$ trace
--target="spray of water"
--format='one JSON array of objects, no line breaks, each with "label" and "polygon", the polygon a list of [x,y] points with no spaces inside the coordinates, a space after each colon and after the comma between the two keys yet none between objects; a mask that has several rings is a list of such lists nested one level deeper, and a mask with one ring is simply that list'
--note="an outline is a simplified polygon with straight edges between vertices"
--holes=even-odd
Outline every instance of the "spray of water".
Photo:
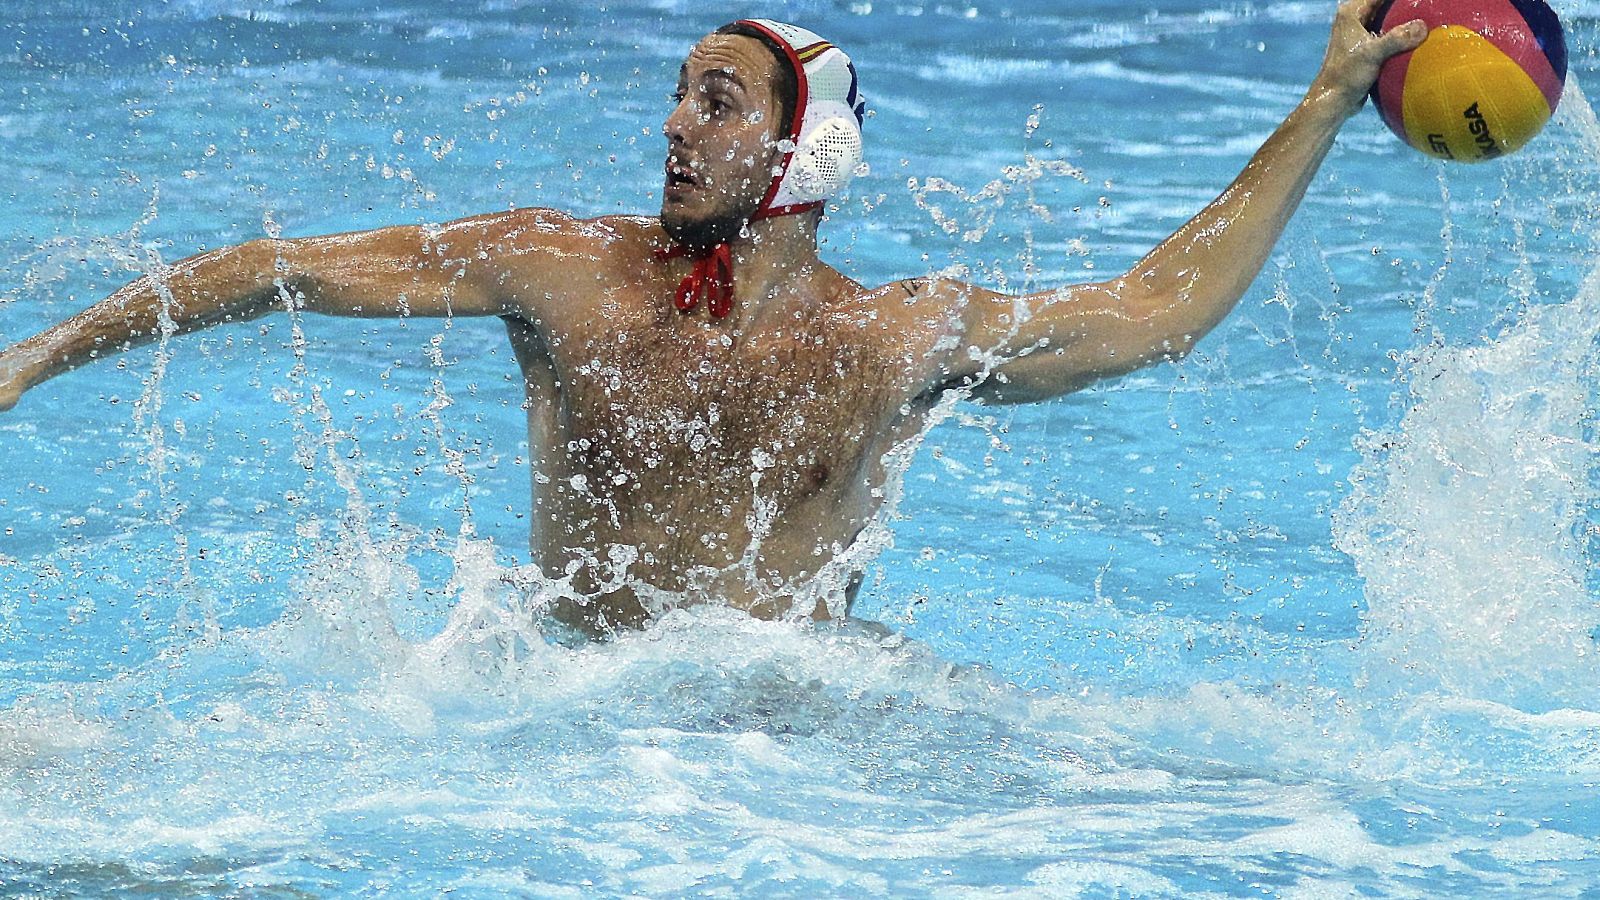
[{"label": "spray of water", "polygon": [[[1585,533],[1597,453],[1592,431],[1600,333],[1600,271],[1597,266],[1565,304],[1525,307],[1519,320],[1501,335],[1474,346],[1448,346],[1436,339],[1409,353],[1403,365],[1411,407],[1393,433],[1365,435],[1361,447],[1365,460],[1351,476],[1352,489],[1337,519],[1337,545],[1353,557],[1366,586],[1368,604],[1363,637],[1363,688],[1402,695],[1435,692],[1448,697],[1495,702],[1535,713],[1566,706],[1600,709],[1600,651],[1595,638],[1600,608],[1588,592],[1589,550]],[[1570,81],[1560,110],[1588,159],[1600,159],[1600,128],[1577,83]],[[1440,281],[1435,277],[1418,312],[1425,319]]]}]

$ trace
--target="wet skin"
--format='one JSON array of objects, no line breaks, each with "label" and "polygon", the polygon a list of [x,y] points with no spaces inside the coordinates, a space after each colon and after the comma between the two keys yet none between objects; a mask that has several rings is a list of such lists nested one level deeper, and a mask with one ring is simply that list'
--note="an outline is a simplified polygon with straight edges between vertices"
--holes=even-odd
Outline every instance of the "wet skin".
[{"label": "wet skin", "polygon": [[932,351],[928,340],[899,330],[886,340],[872,296],[829,269],[798,279],[771,301],[787,313],[743,328],[713,321],[703,309],[684,316],[669,304],[684,265],[641,264],[663,241],[659,226],[644,219],[569,224],[584,248],[582,268],[612,286],[601,290],[594,310],[595,280],[579,278],[572,293],[561,291],[534,322],[507,316],[507,327],[526,381],[530,444],[535,448],[533,555],[550,574],[574,571],[576,591],[595,599],[587,611],[566,603],[564,618],[602,612],[608,621],[638,622],[650,605],[640,592],[664,591],[657,601],[712,597],[766,616],[788,613],[797,595],[812,594],[801,611],[825,619],[847,588],[838,578],[818,597],[814,575],[856,536],[879,502],[873,490],[885,480],[881,457],[934,397],[924,374]]},{"label": "wet skin", "polygon": [[[563,586],[554,614],[593,631],[638,624],[668,605],[713,600],[769,617],[792,614],[824,618],[845,612],[861,571],[846,551],[883,501],[886,453],[917,432],[946,390],[959,386],[984,403],[1040,401],[1184,352],[1229,312],[1255,277],[1344,121],[1358,109],[1383,59],[1421,43],[1423,31],[1403,28],[1377,38],[1361,25],[1377,0],[1348,0],[1336,16],[1327,59],[1307,95],[1224,193],[1121,277],[1016,298],[947,279],[916,279],[868,290],[820,261],[811,214],[750,221],[781,157],[771,52],[751,38],[710,35],[689,53],[664,130],[668,145],[661,215],[578,220],[553,210],[519,210],[443,224],[288,240],[261,240],[191,258],[140,279],[84,312],[0,354],[0,410],[11,408],[25,389],[95,358],[157,337],[164,317],[182,332],[286,309],[352,316],[493,315],[504,321],[523,375],[533,466],[533,562]],[[732,315],[716,320],[704,304],[683,314],[672,299],[691,262],[657,255],[677,239],[695,244],[718,232],[731,237],[737,288]]]}]

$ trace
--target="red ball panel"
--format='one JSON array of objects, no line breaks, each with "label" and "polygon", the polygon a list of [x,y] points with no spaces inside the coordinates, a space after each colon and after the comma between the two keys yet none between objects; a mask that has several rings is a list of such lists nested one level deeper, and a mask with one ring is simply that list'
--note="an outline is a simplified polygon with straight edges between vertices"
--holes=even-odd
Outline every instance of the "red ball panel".
[{"label": "red ball panel", "polygon": [[[1394,0],[1378,25],[1381,32],[1420,17],[1430,29],[1450,25],[1460,25],[1478,32],[1522,68],[1539,88],[1552,110],[1558,105],[1563,85],[1563,79],[1553,68],[1547,55],[1522,15],[1509,0]],[[1380,97],[1393,103],[1397,113],[1403,85],[1404,71],[1412,54],[1406,53],[1385,64],[1385,76],[1391,69],[1400,68],[1399,78],[1391,77],[1379,86]],[[1385,121],[1390,122],[1390,113],[1384,113]]]}]

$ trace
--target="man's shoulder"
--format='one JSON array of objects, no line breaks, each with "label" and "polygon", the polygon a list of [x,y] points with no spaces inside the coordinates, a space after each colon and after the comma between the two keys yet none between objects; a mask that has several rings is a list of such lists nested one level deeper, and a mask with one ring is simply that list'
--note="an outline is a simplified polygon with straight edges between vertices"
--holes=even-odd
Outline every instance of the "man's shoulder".
[{"label": "man's shoulder", "polygon": [[584,219],[558,209],[522,208],[484,217],[483,261],[495,282],[517,299],[526,318],[564,324],[564,329],[579,329],[589,317],[602,314],[614,318],[620,312],[606,304],[638,304],[642,286],[654,276],[652,251],[669,243],[657,220],[648,217],[612,215]]},{"label": "man's shoulder", "polygon": [[634,242],[657,246],[665,246],[670,241],[658,218],[640,215],[607,215],[578,221],[581,227],[588,229],[612,242]]},{"label": "man's shoulder", "polygon": [[471,221],[491,229],[500,239],[514,245],[560,243],[574,249],[585,244],[594,250],[622,249],[634,244],[652,244],[664,239],[664,232],[656,219],[650,217],[614,215],[584,218],[559,209],[540,207],[526,207],[475,217]]},{"label": "man's shoulder", "polygon": [[935,276],[927,276],[895,280],[874,288],[862,287],[852,300],[854,305],[870,310],[873,318],[888,324],[925,331],[933,324],[951,319],[973,289],[970,285]]},{"label": "man's shoulder", "polygon": [[851,340],[874,353],[901,361],[908,371],[932,373],[939,357],[951,344],[959,329],[958,317],[938,286],[929,279],[918,278],[893,281],[874,288],[856,284],[842,291],[830,308],[842,334],[852,335]]}]

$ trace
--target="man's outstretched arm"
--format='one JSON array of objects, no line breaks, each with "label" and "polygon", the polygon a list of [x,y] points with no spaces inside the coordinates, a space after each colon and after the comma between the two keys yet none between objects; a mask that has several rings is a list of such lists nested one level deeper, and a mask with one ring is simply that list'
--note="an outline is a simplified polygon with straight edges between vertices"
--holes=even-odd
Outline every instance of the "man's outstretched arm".
[{"label": "man's outstretched arm", "polygon": [[[163,333],[183,333],[222,323],[248,320],[288,306],[324,314],[373,317],[511,314],[495,264],[528,216],[571,222],[564,215],[528,210],[474,217],[436,226],[407,226],[300,239],[262,239],[184,259],[162,270],[140,277],[96,305],[0,353],[0,411],[11,408],[26,389],[90,361],[159,339]],[[563,229],[536,227],[538,232],[560,234]]]},{"label": "man's outstretched arm", "polygon": [[1378,37],[1363,24],[1380,0],[1348,0],[1338,8],[1324,64],[1305,97],[1219,197],[1120,277],[1018,298],[946,281],[929,288],[962,311],[965,345],[989,354],[984,359],[961,353],[947,375],[955,379],[976,377],[999,362],[992,375],[976,387],[977,396],[1000,402],[1024,402],[1062,395],[1104,378],[1120,375],[1155,361],[1180,357],[1229,313],[1258,274],[1345,121],[1360,108],[1383,60],[1421,44],[1427,30],[1417,21]]}]

